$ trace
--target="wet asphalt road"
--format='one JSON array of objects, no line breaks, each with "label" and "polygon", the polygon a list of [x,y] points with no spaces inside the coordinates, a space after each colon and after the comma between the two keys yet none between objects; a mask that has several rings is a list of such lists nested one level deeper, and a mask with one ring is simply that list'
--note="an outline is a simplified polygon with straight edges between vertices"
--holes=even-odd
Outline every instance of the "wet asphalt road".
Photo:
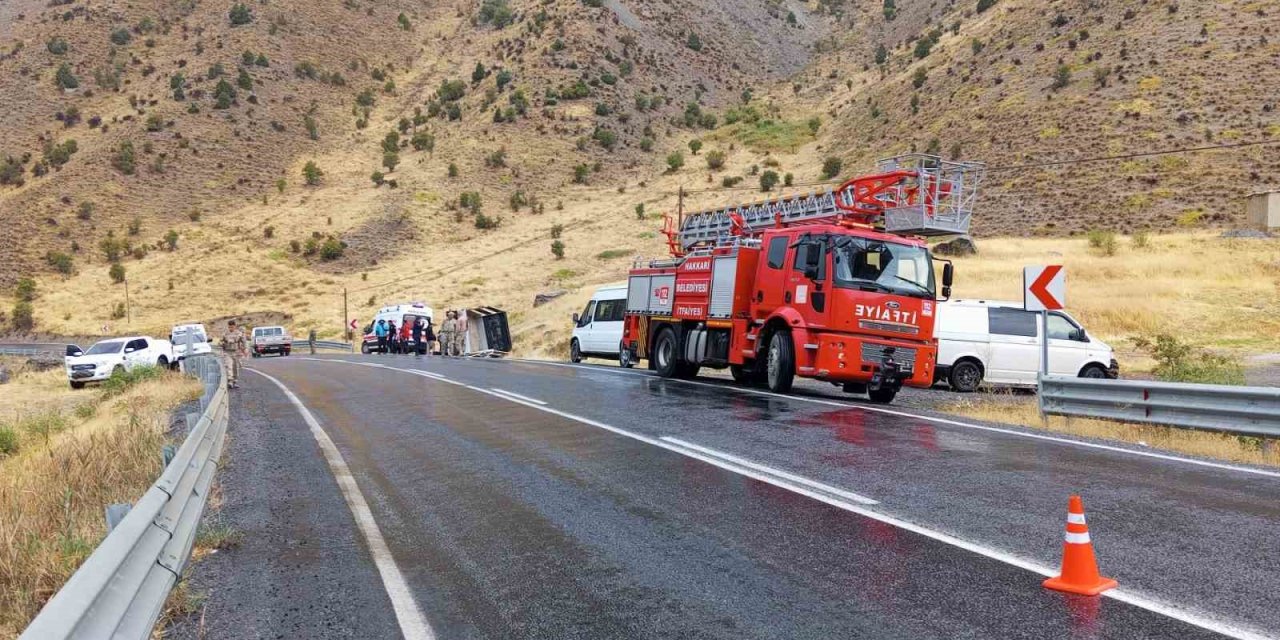
[{"label": "wet asphalt road", "polygon": [[[667,381],[636,371],[517,362],[343,356],[260,360],[253,365],[281,380],[310,408],[345,457],[421,610],[441,638],[853,638],[1192,638],[1221,636],[1151,608],[1187,611],[1206,624],[1280,636],[1276,558],[1280,556],[1280,477],[1083,445],[1075,441],[958,425],[845,401],[777,397],[710,383]],[[225,517],[245,532],[245,544],[197,564],[193,581],[211,591],[204,623],[210,637],[395,637],[395,619],[363,542],[306,425],[274,385],[251,372],[233,399],[232,466],[224,475]],[[1043,590],[1039,573],[893,525],[895,518],[1025,564],[1054,569],[1059,559],[1067,495],[1082,493],[1104,572],[1148,605],[1144,608],[1112,598],[1085,599]],[[762,464],[871,499],[870,517],[694,459],[689,446]],[[425,370],[448,381],[353,362]],[[302,620],[318,610],[328,625]],[[502,399],[506,391],[531,400]]]}]

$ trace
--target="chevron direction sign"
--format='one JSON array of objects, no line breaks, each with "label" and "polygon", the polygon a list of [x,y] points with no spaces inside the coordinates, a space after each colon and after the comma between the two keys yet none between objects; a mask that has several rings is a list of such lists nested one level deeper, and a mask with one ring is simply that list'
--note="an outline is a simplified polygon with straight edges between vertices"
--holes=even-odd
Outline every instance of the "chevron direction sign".
[{"label": "chevron direction sign", "polygon": [[1024,267],[1024,309],[1028,311],[1061,310],[1065,305],[1065,268],[1061,265],[1043,265]]}]

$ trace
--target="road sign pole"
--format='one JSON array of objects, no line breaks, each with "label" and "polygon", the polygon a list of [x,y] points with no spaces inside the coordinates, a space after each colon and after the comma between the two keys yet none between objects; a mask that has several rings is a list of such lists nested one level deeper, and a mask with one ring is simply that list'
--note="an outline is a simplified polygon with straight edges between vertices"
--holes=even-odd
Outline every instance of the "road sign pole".
[{"label": "road sign pole", "polygon": [[1048,321],[1048,310],[1045,309],[1040,311],[1041,329],[1041,352],[1040,375],[1037,386],[1037,399],[1043,425],[1047,428],[1047,415],[1045,412],[1043,394],[1039,392],[1043,389],[1044,377],[1049,374]]}]

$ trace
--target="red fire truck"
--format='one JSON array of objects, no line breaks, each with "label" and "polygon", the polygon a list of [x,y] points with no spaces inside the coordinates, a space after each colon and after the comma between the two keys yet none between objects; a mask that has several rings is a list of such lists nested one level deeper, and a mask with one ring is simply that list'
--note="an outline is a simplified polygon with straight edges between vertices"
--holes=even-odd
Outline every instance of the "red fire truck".
[{"label": "red fire truck", "polygon": [[631,367],[643,357],[663,377],[692,378],[701,367],[728,368],[739,383],[762,382],[775,392],[788,392],[796,375],[833,382],[851,393],[867,393],[873,402],[890,403],[902,386],[928,387],[933,381],[936,356],[934,329],[937,295],[935,262],[941,262],[942,298],[949,298],[953,272],[951,262],[932,257],[924,237],[967,233],[984,167],[979,163],[946,161],[934,156],[915,154],[881,160],[876,173],[850,179],[836,190],[698,212],[677,221],[668,216],[664,230],[672,257],[638,262],[630,272],[621,361]]}]

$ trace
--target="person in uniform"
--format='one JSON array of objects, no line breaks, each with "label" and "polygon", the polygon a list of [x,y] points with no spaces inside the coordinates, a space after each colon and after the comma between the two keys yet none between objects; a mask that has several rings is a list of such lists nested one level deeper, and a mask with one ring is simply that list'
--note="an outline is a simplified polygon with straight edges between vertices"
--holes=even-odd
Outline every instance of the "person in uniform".
[{"label": "person in uniform", "polygon": [[454,327],[452,311],[446,311],[445,318],[438,333],[441,355],[446,357],[451,355],[452,339],[453,331]]},{"label": "person in uniform", "polygon": [[239,328],[235,320],[229,320],[228,325],[228,330],[223,336],[221,342],[222,349],[230,359],[228,383],[228,388],[238,388],[238,379],[242,365],[242,358],[246,356],[248,352],[247,341],[245,335]]}]

